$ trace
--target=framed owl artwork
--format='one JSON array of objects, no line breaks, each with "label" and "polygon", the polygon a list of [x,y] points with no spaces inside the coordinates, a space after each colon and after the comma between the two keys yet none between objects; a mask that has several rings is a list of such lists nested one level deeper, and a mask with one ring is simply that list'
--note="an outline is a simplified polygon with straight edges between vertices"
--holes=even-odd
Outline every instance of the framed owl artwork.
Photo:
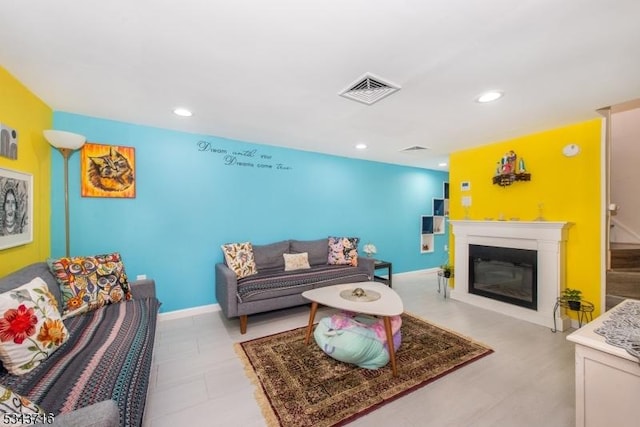
[{"label": "framed owl artwork", "polygon": [[86,143],[81,150],[81,196],[86,197],[129,198],[135,198],[136,191],[135,170],[135,148],[91,143]]}]

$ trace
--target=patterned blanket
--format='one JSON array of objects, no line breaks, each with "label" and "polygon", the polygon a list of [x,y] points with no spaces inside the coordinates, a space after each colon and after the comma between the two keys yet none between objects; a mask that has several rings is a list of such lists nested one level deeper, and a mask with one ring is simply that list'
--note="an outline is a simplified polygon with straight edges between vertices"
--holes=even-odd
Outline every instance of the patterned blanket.
[{"label": "patterned blanket", "polygon": [[366,281],[370,280],[367,274],[363,271],[351,266],[343,265],[320,265],[307,269],[288,271],[284,271],[281,269],[274,269],[261,271],[257,274],[243,278],[238,281],[237,297],[239,302],[245,302],[260,299],[260,295],[274,290],[284,290],[310,284],[316,284],[331,285],[345,283]]},{"label": "patterned blanket", "polygon": [[1,369],[0,382],[36,402],[47,411],[56,414],[63,413],[109,399],[116,400],[120,411],[120,422],[122,426],[141,426],[149,379],[157,316],[160,303],[156,298],[146,299],[136,299],[108,306],[64,321],[70,335],[70,339],[44,362],[26,375],[14,376]]}]

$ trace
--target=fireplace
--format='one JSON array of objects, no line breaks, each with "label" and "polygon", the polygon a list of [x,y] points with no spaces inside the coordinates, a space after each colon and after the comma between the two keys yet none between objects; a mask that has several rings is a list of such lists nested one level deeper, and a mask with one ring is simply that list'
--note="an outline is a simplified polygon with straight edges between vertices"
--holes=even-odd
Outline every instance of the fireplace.
[{"label": "fireplace", "polygon": [[[570,319],[563,310],[554,311],[555,302],[565,287],[565,266],[567,233],[570,223],[566,222],[538,221],[496,221],[450,220],[455,238],[455,254],[454,259],[456,275],[454,279],[454,287],[450,294],[452,299],[494,311],[523,320],[552,328],[556,322],[559,330],[566,330],[570,325]],[[526,294],[527,284],[531,284],[531,295]],[[503,256],[503,251],[511,255]],[[491,291],[491,295],[487,295],[487,291]]]},{"label": "fireplace", "polygon": [[478,245],[469,245],[469,292],[478,295],[515,305],[535,310],[537,309],[537,251],[531,250]]}]

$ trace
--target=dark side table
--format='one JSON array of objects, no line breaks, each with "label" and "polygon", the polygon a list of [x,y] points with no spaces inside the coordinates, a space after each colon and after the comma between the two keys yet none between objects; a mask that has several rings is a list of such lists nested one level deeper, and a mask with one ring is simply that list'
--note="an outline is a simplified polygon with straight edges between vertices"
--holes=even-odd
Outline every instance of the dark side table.
[{"label": "dark side table", "polygon": [[[391,288],[392,288],[392,263],[387,261],[379,260],[375,260],[374,269],[374,281],[380,282],[385,284]],[[381,269],[386,269],[387,277],[376,275],[375,271]]]}]

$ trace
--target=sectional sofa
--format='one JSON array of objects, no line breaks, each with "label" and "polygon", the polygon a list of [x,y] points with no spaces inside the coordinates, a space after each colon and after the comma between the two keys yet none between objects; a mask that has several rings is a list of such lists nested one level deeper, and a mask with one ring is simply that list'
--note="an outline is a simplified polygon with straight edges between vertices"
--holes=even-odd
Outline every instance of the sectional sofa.
[{"label": "sectional sofa", "polygon": [[[62,426],[141,426],[148,388],[158,309],[160,305],[155,293],[155,282],[151,280],[142,280],[129,283],[132,298],[62,320],[66,328],[67,340],[37,366],[26,373],[17,375],[11,373],[3,366],[0,370],[0,385],[3,390],[0,397],[0,425],[15,424],[20,421],[30,424],[34,421]],[[31,265],[0,279],[0,292],[20,301],[21,295],[15,289],[40,277],[58,303],[54,310],[63,311],[60,286],[46,262],[39,262]],[[4,326],[9,316],[6,309],[0,312],[0,330],[5,331]],[[41,338],[37,331],[25,340]],[[8,409],[17,404],[22,413]],[[45,415],[34,412],[36,405]],[[35,311],[45,308],[44,302]],[[10,392],[22,397],[15,398]],[[3,344],[9,341],[2,337]],[[44,297],[45,292],[37,292]]]}]

